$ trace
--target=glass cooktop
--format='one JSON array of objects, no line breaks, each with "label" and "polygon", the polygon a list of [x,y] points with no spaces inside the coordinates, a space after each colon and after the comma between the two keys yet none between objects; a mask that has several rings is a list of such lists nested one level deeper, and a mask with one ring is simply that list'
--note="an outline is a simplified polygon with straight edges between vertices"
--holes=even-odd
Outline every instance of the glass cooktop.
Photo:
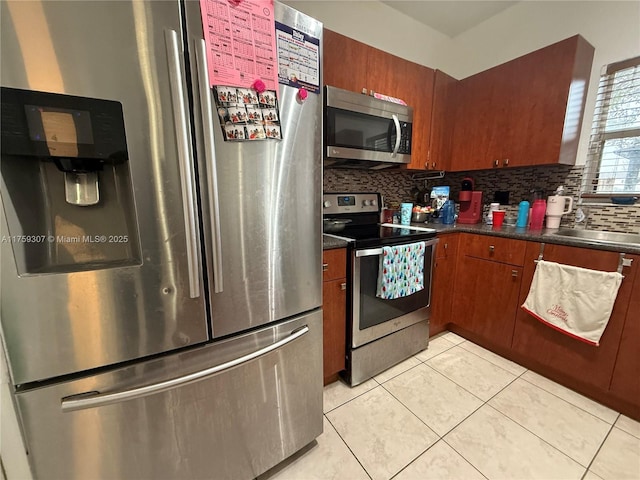
[{"label": "glass cooktop", "polygon": [[376,224],[374,225],[367,225],[347,226],[343,231],[335,234],[345,238],[352,239],[355,248],[368,248],[391,245],[396,245],[410,243],[429,239],[436,236],[436,230],[419,226],[420,230],[410,227],[393,224]]}]

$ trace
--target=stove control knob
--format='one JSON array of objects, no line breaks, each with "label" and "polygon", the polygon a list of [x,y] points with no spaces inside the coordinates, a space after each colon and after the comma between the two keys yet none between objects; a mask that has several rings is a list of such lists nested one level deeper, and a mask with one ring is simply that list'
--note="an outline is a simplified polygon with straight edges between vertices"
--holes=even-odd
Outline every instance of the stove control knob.
[{"label": "stove control knob", "polygon": [[329,200],[323,202],[323,206],[324,208],[328,208],[332,206],[332,204]]},{"label": "stove control knob", "polygon": [[370,206],[371,204],[370,200],[363,200],[363,206]]},{"label": "stove control knob", "polygon": [[376,201],[377,200],[373,199],[370,201],[370,205],[372,206],[376,206]]}]

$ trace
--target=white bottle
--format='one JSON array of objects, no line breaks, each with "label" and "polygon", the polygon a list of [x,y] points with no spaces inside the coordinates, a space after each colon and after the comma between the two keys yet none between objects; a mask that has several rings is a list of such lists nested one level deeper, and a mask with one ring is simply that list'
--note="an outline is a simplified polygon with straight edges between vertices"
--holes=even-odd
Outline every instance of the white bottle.
[{"label": "white bottle", "polygon": [[500,204],[498,203],[492,203],[491,202],[490,207],[485,220],[487,225],[492,225],[493,221],[493,211],[498,210],[499,210]]}]

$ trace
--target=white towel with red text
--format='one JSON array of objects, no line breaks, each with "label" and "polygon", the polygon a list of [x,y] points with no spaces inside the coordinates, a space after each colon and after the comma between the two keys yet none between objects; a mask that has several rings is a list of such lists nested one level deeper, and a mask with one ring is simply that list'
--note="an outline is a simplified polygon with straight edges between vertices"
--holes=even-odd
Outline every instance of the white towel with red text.
[{"label": "white towel with red text", "polygon": [[619,273],[598,271],[541,260],[537,265],[529,293],[522,307],[526,311],[537,319],[551,327],[581,341],[597,346],[609,320],[623,276]]}]

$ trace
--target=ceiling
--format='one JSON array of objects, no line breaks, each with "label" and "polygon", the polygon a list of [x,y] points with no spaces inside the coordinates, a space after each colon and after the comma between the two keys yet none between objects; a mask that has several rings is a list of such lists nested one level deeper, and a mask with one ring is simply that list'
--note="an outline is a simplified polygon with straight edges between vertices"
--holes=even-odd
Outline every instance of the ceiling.
[{"label": "ceiling", "polygon": [[468,30],[517,3],[517,1],[486,1],[482,0],[468,1],[451,0],[447,1],[415,0],[410,1],[389,0],[381,2],[392,8],[452,38],[467,30]]}]

